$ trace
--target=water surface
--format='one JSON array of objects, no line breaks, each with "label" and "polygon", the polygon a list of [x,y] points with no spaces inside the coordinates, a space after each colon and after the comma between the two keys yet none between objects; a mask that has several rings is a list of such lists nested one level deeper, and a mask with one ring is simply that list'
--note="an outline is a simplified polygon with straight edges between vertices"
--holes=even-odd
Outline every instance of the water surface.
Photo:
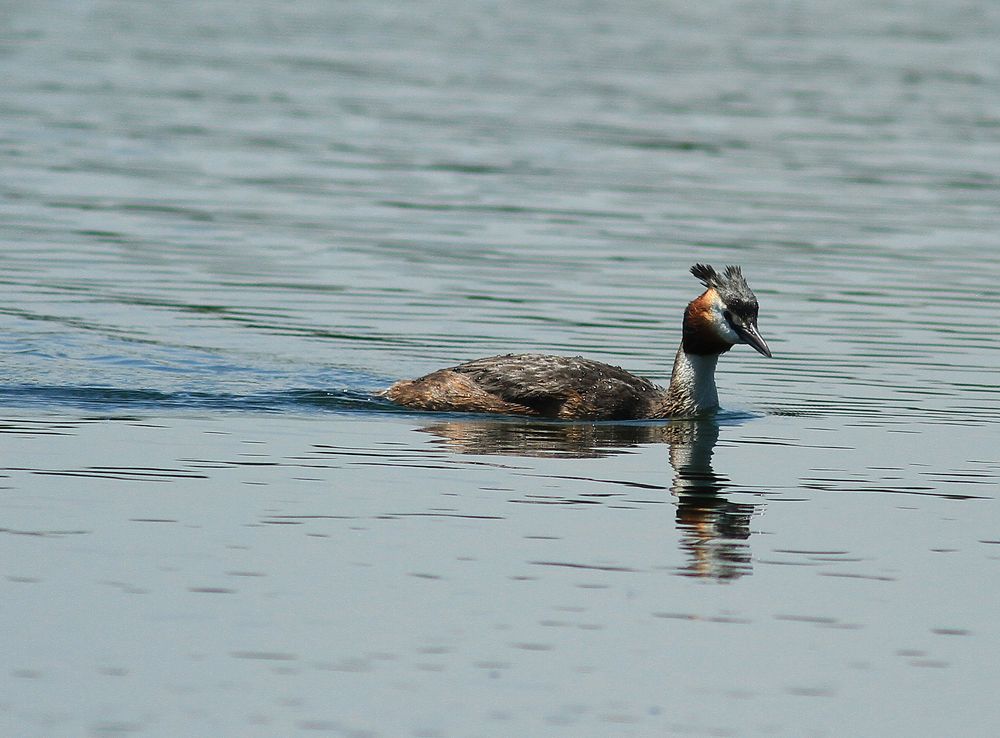
[{"label": "water surface", "polygon": [[[1000,180],[1000,15],[991,5],[826,3],[756,5],[460,3],[131,3],[46,0],[2,8],[0,111],[0,295],[0,521],[5,669],[0,675],[0,733],[15,735],[412,735],[992,736],[999,718],[995,592],[1000,574],[998,347]],[[510,351],[581,353],[667,382],[684,306],[698,291],[687,270],[694,262],[742,264],[761,303],[760,327],[776,356],[771,361],[739,346],[720,360],[721,415],[707,422],[587,424],[404,412],[373,395],[391,381],[478,356]]]}]

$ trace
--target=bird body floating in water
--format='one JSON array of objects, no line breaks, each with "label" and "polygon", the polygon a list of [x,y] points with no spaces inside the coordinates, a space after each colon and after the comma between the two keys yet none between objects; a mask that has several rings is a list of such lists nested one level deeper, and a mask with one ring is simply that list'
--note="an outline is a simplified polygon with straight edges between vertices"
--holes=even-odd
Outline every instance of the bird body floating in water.
[{"label": "bird body floating in water", "polygon": [[718,407],[715,371],[719,356],[737,344],[748,344],[766,357],[773,355],[757,328],[758,302],[738,266],[727,266],[721,274],[709,265],[695,264],[690,271],[707,289],[685,307],[681,344],[675,357],[670,385],[665,389],[615,366],[584,358],[536,354],[509,354],[478,359],[394,384],[381,394],[402,406],[429,411],[495,413],[566,419],[608,420],[694,417],[713,413]]}]

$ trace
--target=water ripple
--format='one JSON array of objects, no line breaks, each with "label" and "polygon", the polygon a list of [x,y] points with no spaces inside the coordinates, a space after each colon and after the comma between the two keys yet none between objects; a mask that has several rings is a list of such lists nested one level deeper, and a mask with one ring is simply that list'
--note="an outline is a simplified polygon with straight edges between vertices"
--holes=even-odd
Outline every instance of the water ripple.
[{"label": "water ripple", "polygon": [[153,411],[200,410],[258,412],[306,412],[329,411],[342,413],[361,412],[398,412],[397,406],[370,393],[349,390],[331,391],[304,389],[242,395],[194,391],[190,392],[166,392],[154,390],[137,390],[106,387],[25,386],[4,388],[4,404],[13,407],[27,407],[38,406],[51,410],[62,407],[86,410],[129,411]]}]

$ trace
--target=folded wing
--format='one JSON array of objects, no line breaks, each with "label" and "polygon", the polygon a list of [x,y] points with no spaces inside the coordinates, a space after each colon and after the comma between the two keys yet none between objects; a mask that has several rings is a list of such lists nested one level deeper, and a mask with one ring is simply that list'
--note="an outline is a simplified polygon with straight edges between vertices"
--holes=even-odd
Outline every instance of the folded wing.
[{"label": "folded wing", "polygon": [[449,370],[468,377],[482,389],[506,401],[529,407],[542,415],[559,417],[614,418],[618,419],[643,417],[650,401],[662,391],[657,386],[618,367],[580,357],[553,356],[538,354],[510,354],[479,359],[453,367]]}]

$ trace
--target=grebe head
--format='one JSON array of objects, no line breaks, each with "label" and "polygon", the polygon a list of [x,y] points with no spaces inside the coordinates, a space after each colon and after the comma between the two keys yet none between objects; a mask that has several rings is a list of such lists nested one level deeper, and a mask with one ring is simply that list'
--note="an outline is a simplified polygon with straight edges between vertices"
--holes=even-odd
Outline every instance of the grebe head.
[{"label": "grebe head", "polygon": [[727,266],[721,275],[710,265],[696,264],[691,269],[691,273],[705,285],[706,291],[688,305],[684,318],[683,343],[685,352],[692,354],[719,354],[740,343],[748,344],[764,356],[771,357],[771,352],[757,328],[758,304],[756,297],[748,285],[739,266]]}]

